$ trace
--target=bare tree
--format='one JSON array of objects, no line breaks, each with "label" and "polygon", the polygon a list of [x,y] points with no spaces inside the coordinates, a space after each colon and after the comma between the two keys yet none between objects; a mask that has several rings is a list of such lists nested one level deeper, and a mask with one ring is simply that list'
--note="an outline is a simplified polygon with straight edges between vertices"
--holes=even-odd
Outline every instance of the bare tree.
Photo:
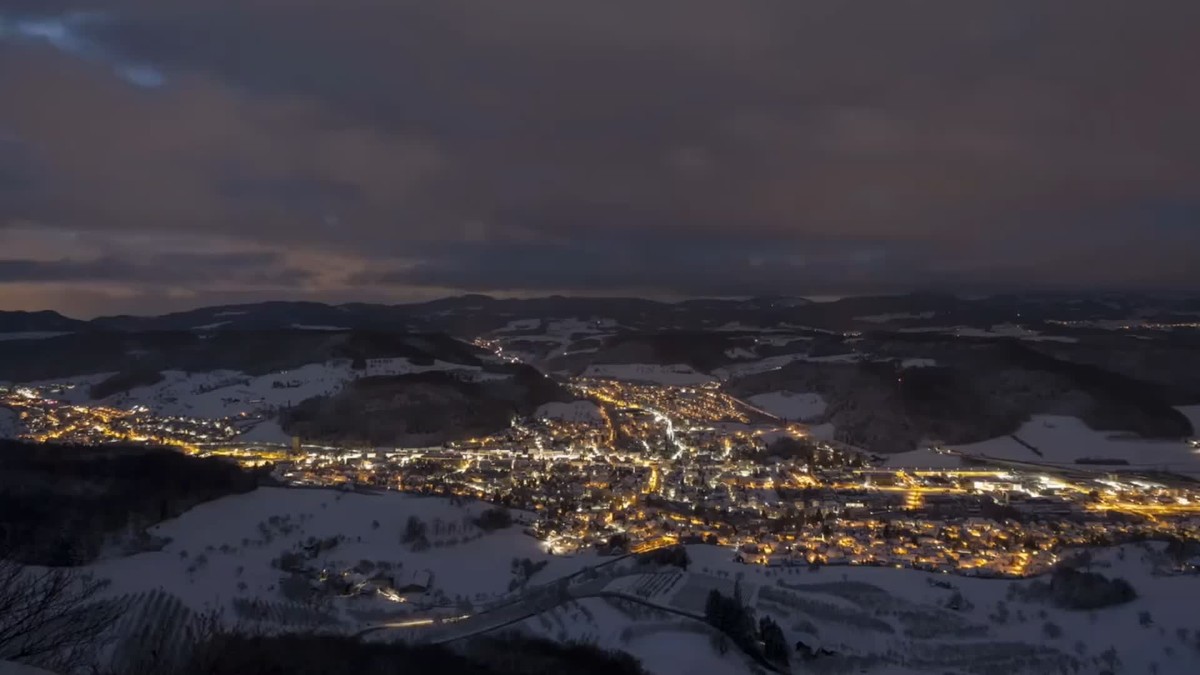
[{"label": "bare tree", "polygon": [[106,632],[119,614],[115,602],[99,600],[98,594],[106,584],[70,568],[32,568],[0,558],[0,660],[11,660],[62,672],[92,664]]},{"label": "bare tree", "polygon": [[[220,656],[221,647],[233,632],[224,622],[219,611],[211,611],[197,615],[187,612],[181,621],[156,623],[143,632],[122,636],[122,642],[119,646],[123,656],[115,670],[123,675],[183,675],[187,673],[211,673]],[[244,628],[238,628],[239,633],[250,635],[254,633]]]}]

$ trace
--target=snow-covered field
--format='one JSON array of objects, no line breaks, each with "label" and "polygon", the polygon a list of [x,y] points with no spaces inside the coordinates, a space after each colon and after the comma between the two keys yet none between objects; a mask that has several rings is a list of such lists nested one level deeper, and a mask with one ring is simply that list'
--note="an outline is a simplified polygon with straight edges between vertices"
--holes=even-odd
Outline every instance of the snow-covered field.
[{"label": "snow-covered field", "polygon": [[[96,404],[127,409],[143,405],[159,415],[215,419],[262,413],[270,417],[279,408],[297,404],[309,398],[334,394],[352,380],[363,375],[398,375],[438,371],[456,372],[475,380],[507,378],[508,374],[483,372],[480,367],[437,361],[427,365],[416,364],[405,358],[369,360],[365,371],[354,371],[347,360],[308,364],[289,370],[254,376],[239,371],[225,370],[198,373],[170,370],[162,372],[163,379],[156,384],[138,387],[95,402],[90,396],[90,387],[110,377],[113,372],[28,383],[24,385],[46,391],[45,396],[72,403]],[[241,439],[250,442],[286,442],[289,437],[270,419],[250,429]]]},{"label": "snow-covered field", "polygon": [[107,372],[103,373],[21,383],[21,385],[47,392],[46,396],[53,399],[72,403],[86,403],[91,400],[89,390],[91,386],[110,377],[117,373]]},{"label": "snow-covered field", "polygon": [[[800,641],[835,653],[807,663],[793,656],[794,672],[897,674],[934,673],[1098,673],[1108,669],[1120,673],[1189,674],[1200,665],[1200,627],[1191,608],[1200,600],[1200,585],[1194,576],[1161,576],[1162,545],[1156,543],[1095,550],[1092,571],[1129,580],[1139,597],[1129,604],[1092,611],[1062,610],[1029,592],[1036,580],[991,580],[878,567],[768,568],[736,563],[730,550],[709,546],[688,546],[692,562],[689,571],[617,577],[604,590],[641,598],[660,607],[700,613],[709,588],[731,593],[736,581],[757,617],[770,616],[781,626],[790,645]],[[553,639],[583,641],[633,654],[655,675],[689,675],[693,673],[751,673],[756,671],[734,649],[722,656],[714,649],[708,628],[698,621],[620,599],[590,597],[570,602],[521,623],[523,631]]]},{"label": "snow-covered field", "polygon": [[689,365],[683,364],[662,365],[658,364],[592,364],[584,371],[583,376],[631,381],[650,382],[668,385],[687,386],[701,385],[715,381],[713,377],[697,371]]},{"label": "snow-covered field", "polygon": [[[731,563],[730,552],[712,547],[689,547],[694,571],[745,575],[743,585],[754,590],[746,597],[757,606],[759,615],[772,614],[791,639],[815,639],[820,645],[841,652],[882,660],[892,650],[898,661],[865,672],[896,672],[887,668],[913,665],[915,658],[937,654],[938,664],[916,669],[927,672],[972,672],[965,667],[952,665],[955,657],[985,654],[989,645],[1022,644],[1031,649],[1055,649],[1082,662],[1078,672],[1098,672],[1104,668],[1094,661],[1111,646],[1123,667],[1116,672],[1141,673],[1166,673],[1195,673],[1200,666],[1200,624],[1191,609],[1200,599],[1200,581],[1190,576],[1156,576],[1152,563],[1161,547],[1160,543],[1095,551],[1094,571],[1127,579],[1138,593],[1138,599],[1126,605],[1088,612],[1059,609],[1049,604],[1010,597],[1011,590],[1028,588],[1032,581],[987,580],[888,568],[826,567],[814,572],[796,568],[764,568]],[[946,608],[955,591],[966,601],[958,611]],[[1008,672],[1060,672],[1020,668],[1024,657],[1013,662]],[[1049,637],[1045,627],[1049,622],[1061,629],[1061,637]],[[814,636],[795,629],[804,621],[816,628]],[[1152,623],[1143,627],[1138,613],[1148,610]],[[772,586],[786,595],[764,592]],[[828,672],[860,672],[850,668]],[[1180,639],[1180,629],[1187,632],[1186,640]],[[947,589],[929,582],[951,585]]]},{"label": "snow-covered field", "polygon": [[958,456],[935,452],[927,447],[908,452],[889,455],[883,465],[888,467],[905,468],[953,468],[961,465],[962,461]]},{"label": "snow-covered field", "polygon": [[568,403],[552,402],[544,404],[536,410],[534,416],[538,418],[559,420],[571,422],[602,422],[601,410],[594,403],[584,400],[579,400]]},{"label": "snow-covered field", "polygon": [[1008,436],[952,448],[965,454],[980,455],[1001,459],[1076,466],[1075,460],[1083,458],[1094,459],[1122,459],[1128,461],[1129,467],[1112,466],[1113,471],[1125,468],[1151,470],[1163,470],[1192,475],[1200,475],[1200,452],[1181,441],[1153,440],[1118,433],[1095,431],[1078,418],[1061,416],[1039,415],[1022,425],[1015,435],[1041,452],[1042,456]]},{"label": "snow-covered field", "polygon": [[[609,318],[595,317],[584,319],[576,317],[563,319],[545,320],[535,318],[511,320],[504,327],[492,332],[491,336],[503,345],[506,353],[517,357],[524,361],[535,361],[543,357],[547,358],[596,351],[595,347],[572,349],[573,345],[582,340],[591,340],[611,336],[619,326],[615,320]],[[516,347],[521,343],[545,343],[545,347],[539,350],[539,354],[528,353]]]},{"label": "snow-covered field", "polygon": [[668,626],[667,630],[639,632],[633,636],[628,644],[621,645],[625,651],[639,659],[647,670],[656,675],[692,675],[699,672],[708,675],[733,675],[750,672],[747,659],[739,654],[730,652],[722,655],[714,649],[707,632],[686,631]]},{"label": "snow-covered field", "polygon": [[744,675],[752,672],[747,659],[734,649],[722,656],[711,646],[711,629],[699,622],[669,615],[626,603],[617,603],[601,598],[589,598],[569,603],[519,623],[520,631],[536,636],[561,641],[571,640],[589,643],[602,648],[624,651],[639,659],[647,670],[655,675]]},{"label": "snow-covered field", "polygon": [[238,436],[238,440],[245,443],[258,443],[285,444],[291,442],[292,436],[284,431],[276,419],[265,419]]},{"label": "snow-covered field", "polygon": [[808,428],[808,436],[814,439],[830,441],[835,440],[836,432],[836,428],[834,424],[830,423],[824,423],[822,424],[810,425]]},{"label": "snow-covered field", "polygon": [[813,419],[823,414],[827,407],[827,403],[820,394],[812,393],[797,393],[789,391],[778,391],[760,394],[750,397],[746,400],[753,405],[775,416],[789,420],[804,421]]}]

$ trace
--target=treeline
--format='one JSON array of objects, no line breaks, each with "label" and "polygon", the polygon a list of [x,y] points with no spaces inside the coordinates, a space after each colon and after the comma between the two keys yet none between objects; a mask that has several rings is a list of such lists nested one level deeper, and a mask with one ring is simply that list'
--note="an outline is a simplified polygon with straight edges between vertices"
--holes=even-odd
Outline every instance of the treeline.
[{"label": "treeline", "polygon": [[[1128,603],[1137,598],[1137,593],[1130,583],[1122,578],[1109,578],[1097,573],[1080,570],[1070,565],[1056,568],[1047,581],[1035,580],[1018,594],[1026,600],[1048,602],[1063,609],[1076,610],[1094,610]],[[1073,564],[1089,564],[1091,556],[1086,554]]]},{"label": "treeline", "polygon": [[902,452],[919,447],[932,438],[947,444],[971,443],[1014,433],[1034,414],[1076,416],[1096,430],[1126,430],[1148,437],[1173,438],[1188,436],[1192,429],[1185,416],[1172,408],[1163,386],[1110,372],[1098,366],[1070,362],[1042,353],[1017,340],[962,340],[947,336],[922,344],[919,350],[901,341],[877,336],[856,344],[861,353],[896,359],[917,357],[935,359],[937,367],[899,368],[897,362],[825,363],[793,362],[777,370],[742,377],[726,385],[731,394],[742,397],[779,390],[819,393],[829,404],[821,421],[835,424],[838,440],[880,452]]},{"label": "treeline", "polygon": [[574,643],[563,644],[513,635],[474,639],[456,651],[444,646],[408,644],[401,642],[361,642],[349,637],[308,635],[256,636],[222,634],[207,638],[193,649],[191,658],[182,667],[159,671],[164,675],[263,675],[283,673],[290,675],[389,675],[396,673],[452,673],[456,675],[540,675],[546,673],[571,673],[575,675],[647,675],[639,662],[627,654]]},{"label": "treeline", "polygon": [[501,529],[505,529],[511,526],[513,522],[511,513],[507,508],[499,507],[493,507],[482,512],[479,517],[475,519],[475,524],[480,528],[486,532],[490,532]]},{"label": "treeline", "polygon": [[362,363],[371,358],[407,358],[431,364],[435,359],[469,365],[480,365],[479,350],[443,334],[360,330],[342,332],[277,329],[218,331],[206,334],[191,330],[126,332],[122,331],[90,330],[43,340],[7,341],[0,351],[0,380],[23,382],[105,372],[156,372],[166,370],[205,372],[225,369],[258,375],[287,370],[306,364],[334,359],[348,359]]},{"label": "treeline", "polygon": [[1128,603],[1137,597],[1135,590],[1127,581],[1121,578],[1110,579],[1098,573],[1081,571],[1066,567],[1055,570],[1051,578],[1049,589],[1049,597],[1055,605],[1068,609],[1085,610],[1096,609]]},{"label": "treeline", "polygon": [[104,380],[93,385],[89,389],[89,396],[96,400],[106,398],[114,394],[127,392],[137,387],[150,386],[161,382],[164,378],[162,373],[151,368],[144,368],[136,367],[131,369],[114,374]]},{"label": "treeline", "polygon": [[714,589],[708,595],[705,607],[705,620],[724,635],[716,644],[719,652],[724,654],[727,649],[725,638],[760,663],[775,669],[779,666],[786,667],[790,659],[790,649],[781,627],[770,616],[763,616],[756,622],[753,610],[743,602],[739,581],[732,596],[727,596]]},{"label": "treeline", "polygon": [[639,565],[674,566],[686,571],[691,562],[685,546],[671,546],[657,549],[638,554],[636,559]]},{"label": "treeline", "polygon": [[95,558],[106,544],[122,539],[131,544],[150,545],[144,528],[177,516],[196,505],[228,495],[247,492],[270,480],[266,471],[249,472],[226,460],[188,456],[172,450],[129,446],[78,446],[38,445],[0,439],[0,557],[27,563],[59,566],[85,564]]},{"label": "treeline", "polygon": [[379,445],[410,443],[433,444],[494,433],[508,427],[514,417],[530,415],[543,403],[574,400],[567,389],[528,366],[509,367],[511,378],[476,382],[463,380],[459,374],[439,371],[393,376],[368,377],[355,380],[334,395],[307,399],[282,412],[279,423],[288,433],[319,441]]}]

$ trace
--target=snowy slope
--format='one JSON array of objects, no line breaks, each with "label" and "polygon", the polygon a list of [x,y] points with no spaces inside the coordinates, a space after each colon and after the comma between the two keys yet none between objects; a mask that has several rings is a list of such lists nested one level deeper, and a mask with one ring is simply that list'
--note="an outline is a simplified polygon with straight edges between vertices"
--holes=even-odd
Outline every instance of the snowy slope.
[{"label": "snowy slope", "polygon": [[1188,418],[1192,425],[1193,429],[1193,437],[1200,438],[1200,405],[1193,405],[1191,406],[1180,406],[1177,409]]},{"label": "snowy slope", "polygon": [[776,391],[748,397],[747,401],[771,414],[784,419],[804,421],[813,419],[825,413],[827,402],[817,393],[797,393],[789,391]]},{"label": "snowy slope", "polygon": [[[153,535],[171,539],[162,550],[102,561],[89,566],[89,571],[113,581],[108,593],[115,595],[165,588],[194,610],[229,607],[235,597],[280,601],[280,572],[270,562],[310,537],[323,538],[341,535],[345,540],[333,550],[322,553],[319,562],[334,570],[363,560],[389,562],[408,572],[433,571],[435,586],[452,596],[491,598],[506,594],[511,577],[510,562],[515,556],[549,563],[535,578],[542,583],[596,562],[595,556],[557,557],[547,554],[540,543],[516,526],[488,534],[466,523],[489,505],[476,502],[456,506],[446,499],[389,492],[372,496],[324,489],[263,488],[247,494],[224,498],[198,506],[178,518],[150,528]],[[400,541],[408,516],[417,516],[427,523],[433,547],[416,553]],[[296,528],[288,534],[268,522],[275,515]],[[446,528],[443,534],[435,535],[435,522]],[[453,545],[438,544],[458,540]]]},{"label": "snowy slope", "polygon": [[291,442],[292,436],[284,431],[276,419],[266,419],[256,424],[244,433],[238,436],[238,441],[246,443],[261,443],[284,444]]},{"label": "snowy slope", "polygon": [[584,400],[579,400],[568,403],[552,402],[544,404],[536,410],[534,416],[538,418],[561,420],[571,422],[599,422],[603,420],[600,410],[594,403]]},{"label": "snowy slope", "polygon": [[[790,640],[803,636],[797,627],[805,620],[817,628],[816,639],[822,646],[861,657],[862,668],[829,671],[881,673],[906,672],[984,672],[967,667],[989,650],[1018,653],[1036,649],[1054,649],[1080,662],[1080,669],[1066,672],[1099,672],[1104,670],[1101,653],[1112,646],[1122,666],[1116,672],[1178,674],[1193,673],[1200,664],[1200,637],[1193,609],[1200,600],[1200,584],[1193,576],[1158,576],[1152,564],[1162,544],[1150,544],[1095,550],[1093,570],[1110,577],[1123,577],[1133,585],[1139,597],[1130,604],[1088,612],[1059,609],[1045,602],[1010,597],[1010,593],[1030,587],[1031,581],[992,580],[877,567],[824,567],[815,572],[800,568],[766,568],[733,563],[730,551],[704,546],[690,546],[691,570],[744,577],[743,587],[758,585],[758,590],[748,597],[761,615],[768,614],[780,623]],[[803,608],[786,607],[766,599],[763,589],[772,586],[804,601]],[[1029,653],[1015,657],[1007,669],[990,672],[1060,672],[1056,668],[1037,671],[1024,662]],[[945,609],[952,593],[960,591],[967,603],[962,610]],[[1047,637],[1044,624],[1052,623],[1063,630],[1060,638]],[[1144,628],[1138,618],[1141,611],[1149,611],[1154,623]],[[874,620],[893,625],[893,633],[872,629]],[[998,603],[1005,605],[1007,619],[997,620]],[[935,655],[934,662],[914,667],[918,659]]]},{"label": "snowy slope", "polygon": [[[503,346],[505,352],[524,361],[534,362],[541,358],[549,358],[577,353],[585,353],[597,351],[595,347],[572,349],[572,345],[581,340],[595,340],[614,335],[614,329],[619,327],[615,320],[607,318],[582,319],[575,317],[563,319],[545,320],[533,318],[509,321],[504,327],[492,332],[492,337]],[[540,343],[545,346],[532,349],[535,353],[521,349],[528,343]]]},{"label": "snowy slope", "polygon": [[593,644],[601,648],[624,651],[639,659],[648,672],[658,675],[748,675],[754,672],[747,659],[734,649],[722,656],[713,648],[711,640],[712,630],[701,623],[629,604],[615,604],[607,599],[588,598],[569,603],[524,621],[519,626],[521,631],[537,637],[560,641],[572,640]]},{"label": "snowy slope", "polygon": [[928,448],[921,448],[913,451],[891,455],[883,462],[883,466],[909,468],[948,468],[961,466],[962,461],[958,456],[934,452]]},{"label": "snowy slope", "polygon": [[208,418],[218,418],[294,405],[308,398],[334,394],[355,378],[363,375],[370,376],[400,375],[437,371],[463,372],[477,379],[503,378],[507,375],[484,373],[479,366],[467,366],[441,361],[419,366],[404,358],[370,360],[365,372],[352,370],[348,361],[336,361],[308,364],[298,368],[257,376],[227,370],[204,373],[187,373],[180,371],[164,371],[164,380],[152,386],[140,387],[106,399],[105,404],[123,407],[146,405],[160,414]]},{"label": "snowy slope", "polygon": [[22,385],[42,391],[45,397],[72,403],[87,403],[91,401],[89,389],[93,385],[103,381],[116,374],[111,372],[103,373],[22,383]]},{"label": "snowy slope", "polygon": [[5,408],[0,408],[0,439],[10,439],[18,437],[21,432],[21,424],[17,413],[11,409]]}]

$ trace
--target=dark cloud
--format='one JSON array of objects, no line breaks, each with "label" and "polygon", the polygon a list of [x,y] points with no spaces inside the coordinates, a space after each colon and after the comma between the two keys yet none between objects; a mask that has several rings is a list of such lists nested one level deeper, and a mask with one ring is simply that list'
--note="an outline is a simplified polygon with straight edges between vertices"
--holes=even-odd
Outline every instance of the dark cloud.
[{"label": "dark cloud", "polygon": [[875,291],[894,283],[897,272],[909,274],[909,283],[919,283],[927,276],[909,261],[863,242],[841,248],[805,252],[782,250],[760,243],[734,240],[675,241],[660,238],[631,241],[592,239],[558,243],[540,242],[441,245],[420,250],[414,262],[397,267],[360,273],[353,281],[373,285],[454,287],[483,292],[518,290],[532,293],[569,292],[593,293],[598,289],[619,289],[658,296],[719,295],[754,295],[773,288],[778,292],[824,293],[834,288],[858,292]]},{"label": "dark cloud", "polygon": [[1200,5],[1191,0],[952,1],[728,2],[721,0],[512,0],[500,4],[459,0],[110,0],[106,2],[0,0],[0,138],[21,139],[23,160],[0,159],[0,220],[99,235],[153,232],[234,240],[245,250],[283,246],[313,264],[310,293],[351,293],[384,281],[398,297],[439,289],[627,291],[702,294],[877,291],[929,287],[1200,286],[1200,127],[1200,89],[1191,84],[1200,61]]},{"label": "dark cloud", "polygon": [[39,197],[44,187],[42,172],[28,146],[14,138],[5,138],[0,129],[0,203],[6,204],[8,218],[13,218],[31,213],[33,204]]},{"label": "dark cloud", "polygon": [[312,279],[311,272],[284,267],[279,255],[267,253],[203,254],[170,253],[139,260],[111,256],[92,259],[23,260],[19,259],[0,260],[0,282],[113,282],[121,284],[146,284],[152,287],[162,287],[182,284],[205,286],[231,283],[255,286],[290,286],[300,284]]}]

